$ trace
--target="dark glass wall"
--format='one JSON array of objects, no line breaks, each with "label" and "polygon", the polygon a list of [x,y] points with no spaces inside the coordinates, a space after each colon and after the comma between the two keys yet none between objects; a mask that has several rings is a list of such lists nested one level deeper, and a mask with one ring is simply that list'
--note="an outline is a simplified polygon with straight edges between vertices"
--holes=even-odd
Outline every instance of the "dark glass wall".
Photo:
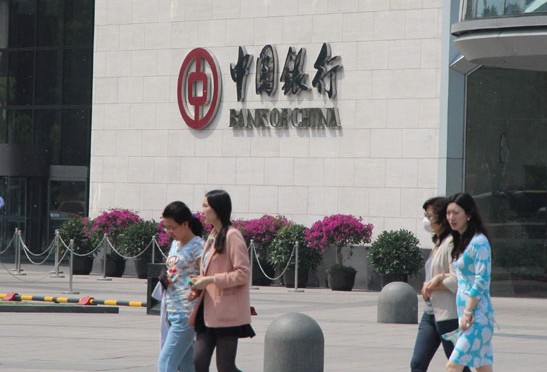
[{"label": "dark glass wall", "polygon": [[501,283],[495,287],[502,291],[497,295],[506,295],[547,297],[547,237],[546,233],[547,217],[547,109],[547,72],[540,72],[482,67],[469,76],[467,82],[467,108],[465,154],[465,187],[476,199],[491,236],[493,248],[493,280]]},{"label": "dark glass wall", "polygon": [[[58,209],[73,202],[84,205],[83,210],[87,213],[88,176],[78,180],[56,179],[50,171],[51,167],[67,169],[56,174],[70,174],[70,167],[89,168],[90,156],[94,10],[94,0],[0,0],[0,180],[3,186],[0,191],[5,193],[6,207],[0,210],[0,243],[11,237],[13,221],[17,220],[31,247],[44,247],[52,240],[51,232],[67,214]],[[10,194],[15,187],[18,191],[16,197]]]}]

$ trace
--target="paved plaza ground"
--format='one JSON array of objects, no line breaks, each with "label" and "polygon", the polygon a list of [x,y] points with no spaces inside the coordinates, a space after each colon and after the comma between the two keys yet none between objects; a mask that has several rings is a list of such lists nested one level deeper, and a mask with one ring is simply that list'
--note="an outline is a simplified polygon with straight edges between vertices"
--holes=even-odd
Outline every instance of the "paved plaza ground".
[{"label": "paved plaza ground", "polygon": [[[0,354],[0,371],[20,371],[154,371],[159,342],[159,316],[147,315],[144,308],[120,307],[120,314],[0,313],[2,343]],[[260,314],[252,319],[257,335],[254,339],[240,341],[237,364],[244,372],[259,372],[263,369],[265,333],[273,320],[289,312],[299,312],[312,317],[323,330],[325,341],[325,371],[334,372],[364,371],[379,372],[409,371],[408,366],[418,325],[388,324],[376,323],[379,292],[334,292],[327,289],[309,289],[296,293],[281,287],[261,287],[252,290],[252,303]],[[494,338],[495,360],[495,371],[542,372],[547,370],[547,299],[493,298],[499,328]],[[102,281],[100,275],[74,276],[72,289],[80,294],[64,294],[69,288],[68,278],[50,278],[46,273],[50,268],[23,265],[25,277],[15,277],[8,273],[5,266],[0,267],[0,293],[15,292],[22,294],[74,297],[92,296],[98,299],[114,299],[120,301],[146,301],[146,280],[134,278],[114,278],[110,281]],[[438,352],[429,370],[435,372],[444,370],[445,359],[442,352]]]}]

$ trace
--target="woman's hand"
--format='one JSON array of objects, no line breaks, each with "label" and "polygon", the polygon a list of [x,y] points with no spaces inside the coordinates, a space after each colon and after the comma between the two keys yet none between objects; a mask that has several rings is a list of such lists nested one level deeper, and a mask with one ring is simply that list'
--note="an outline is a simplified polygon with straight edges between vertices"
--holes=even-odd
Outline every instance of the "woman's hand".
[{"label": "woman's hand", "polygon": [[429,284],[429,282],[424,282],[422,286],[421,292],[422,298],[423,296],[424,301],[428,301],[430,298],[431,293],[429,292],[428,292],[427,288]]},{"label": "woman's hand", "polygon": [[436,274],[429,282],[425,282],[427,283],[426,289],[426,293],[430,296],[432,291],[439,289],[439,288],[443,282],[444,278],[444,274]]},{"label": "woman's hand", "polygon": [[472,326],[474,321],[474,317],[472,313],[473,312],[470,312],[464,311],[460,320],[459,328],[460,328],[462,332],[466,330]]},{"label": "woman's hand", "polygon": [[211,276],[190,276],[191,279],[193,283],[192,289],[202,290],[209,284],[213,283],[215,279]]}]

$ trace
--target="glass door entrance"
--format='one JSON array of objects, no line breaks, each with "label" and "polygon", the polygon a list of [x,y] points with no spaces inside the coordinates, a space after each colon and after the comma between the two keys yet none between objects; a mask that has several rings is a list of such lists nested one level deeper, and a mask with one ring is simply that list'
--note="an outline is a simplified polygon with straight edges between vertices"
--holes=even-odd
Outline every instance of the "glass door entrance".
[{"label": "glass door entrance", "polygon": [[[26,197],[27,191],[27,181],[25,178],[13,177],[0,177],[0,194],[5,202],[5,206],[0,211],[0,250],[4,249],[11,239],[14,233],[16,228],[26,231],[27,224],[26,219],[27,201]],[[13,254],[11,250],[4,254]]]},{"label": "glass door entrance", "polygon": [[65,221],[75,218],[87,217],[88,213],[87,204],[87,183],[85,180],[81,181],[67,180],[50,180],[49,185],[49,221],[48,236],[52,239],[55,235],[55,230],[59,228]]}]

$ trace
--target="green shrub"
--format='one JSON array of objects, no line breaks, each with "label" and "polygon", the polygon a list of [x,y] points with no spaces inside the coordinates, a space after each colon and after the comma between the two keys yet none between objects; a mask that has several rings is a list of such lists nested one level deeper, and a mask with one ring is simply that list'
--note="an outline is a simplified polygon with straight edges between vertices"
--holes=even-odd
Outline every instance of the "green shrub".
[{"label": "green shrub", "polygon": [[402,229],[397,230],[383,231],[371,245],[368,254],[370,264],[379,274],[386,275],[400,274],[407,275],[411,275],[417,273],[423,265],[423,257],[420,249],[418,246],[419,240],[412,232]]}]

